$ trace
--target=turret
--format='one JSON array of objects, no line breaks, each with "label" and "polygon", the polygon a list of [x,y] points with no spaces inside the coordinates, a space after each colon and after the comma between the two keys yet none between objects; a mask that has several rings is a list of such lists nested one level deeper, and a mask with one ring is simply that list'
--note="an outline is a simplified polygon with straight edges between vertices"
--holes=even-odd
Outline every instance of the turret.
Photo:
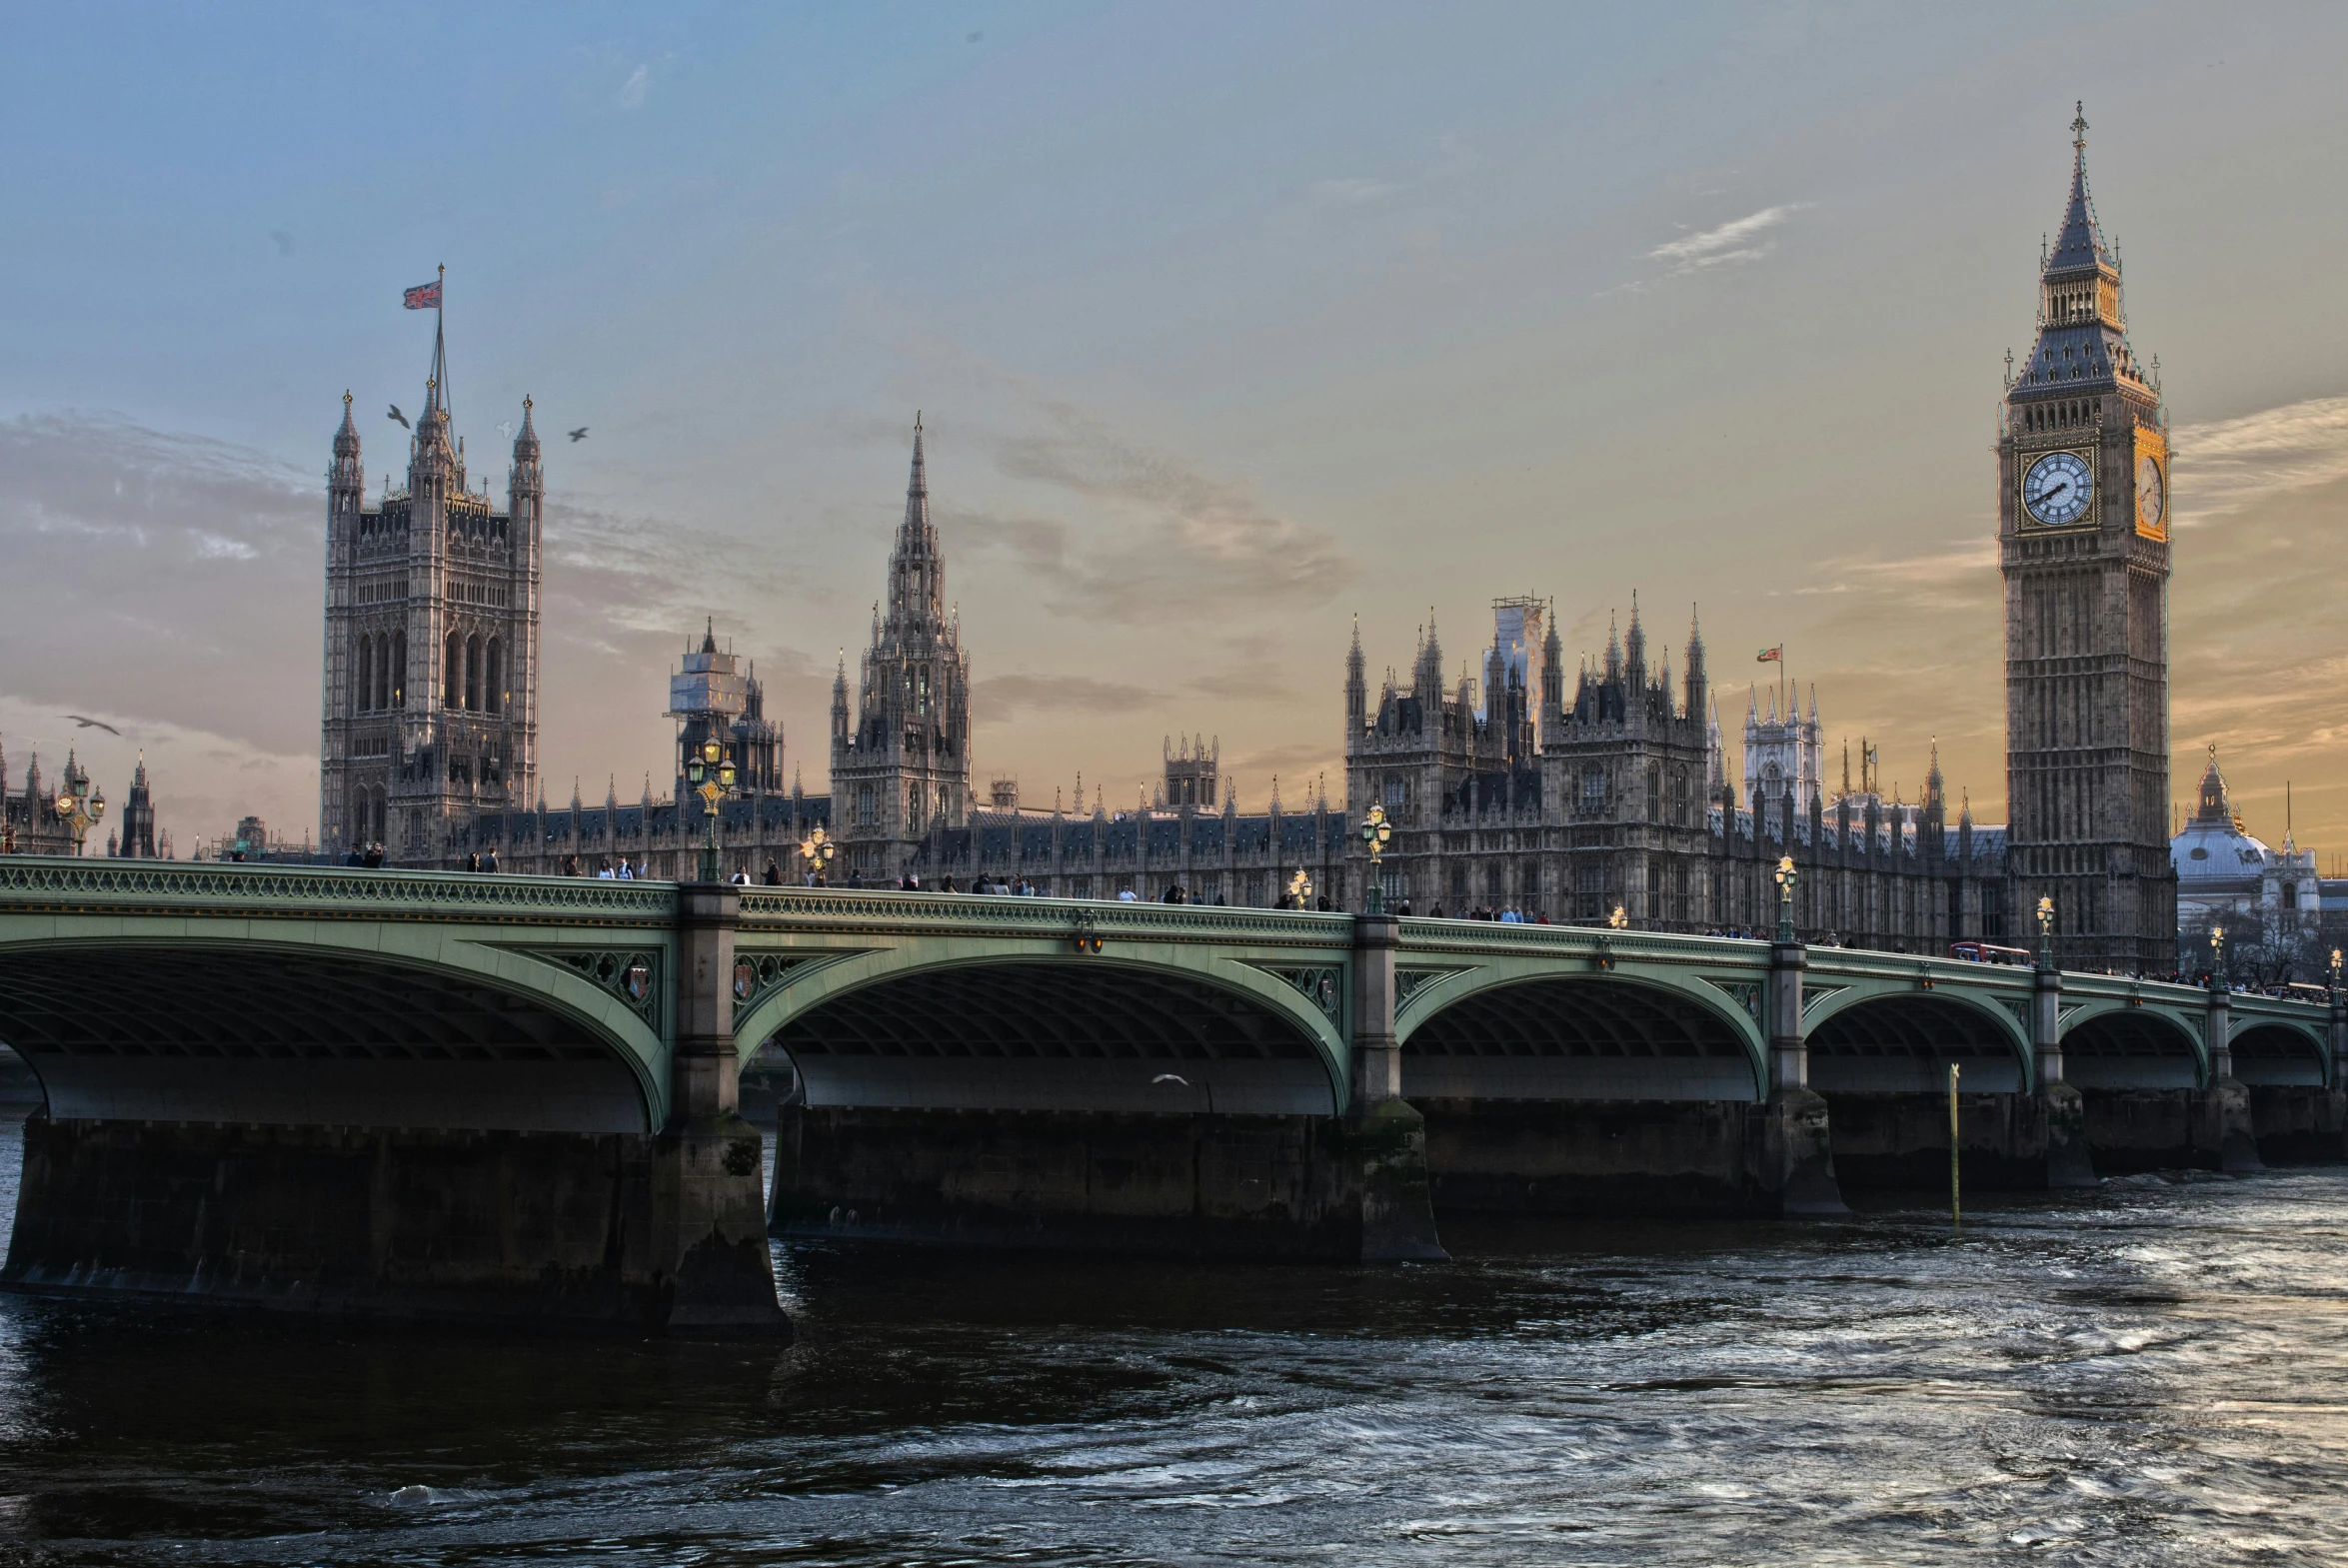
[{"label": "turret", "polygon": [[343,418],[333,440],[333,463],[330,472],[330,518],[333,527],[346,527],[355,523],[363,495],[364,471],[361,454],[361,441],[352,416],[352,395],[346,389]]},{"label": "turret", "polygon": [[844,647],[840,652],[833,693],[831,715],[831,736],[833,748],[836,754],[847,750],[850,734],[850,710],[849,691],[845,666],[845,652]]},{"label": "turret", "polygon": [[1366,724],[1366,697],[1364,661],[1356,614],[1353,623],[1351,641],[1346,661],[1345,696],[1347,729],[1345,742],[1349,751]]},{"label": "turret", "polygon": [[1544,640],[1540,700],[1540,744],[1562,739],[1564,702],[1562,675],[1562,648],[1552,605]]},{"label": "turret", "polygon": [[1646,640],[1641,625],[1636,594],[1634,589],[1629,629],[1626,637],[1624,676],[1629,696],[1629,705],[1643,709],[1643,690],[1646,684]]},{"label": "turret", "polygon": [[1691,605],[1690,633],[1686,647],[1685,684],[1685,712],[1690,719],[1703,715],[1707,708],[1708,682],[1705,666],[1705,652],[1694,607]]}]

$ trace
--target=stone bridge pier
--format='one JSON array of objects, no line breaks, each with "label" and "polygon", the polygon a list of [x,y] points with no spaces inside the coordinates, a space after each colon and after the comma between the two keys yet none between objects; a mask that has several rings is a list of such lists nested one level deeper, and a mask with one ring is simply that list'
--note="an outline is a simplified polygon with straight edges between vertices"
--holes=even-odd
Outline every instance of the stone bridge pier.
[{"label": "stone bridge pier", "polygon": [[[755,895],[743,932],[745,991],[763,985],[739,1035],[788,1054],[800,1087],[782,1106],[769,1218],[776,1234],[964,1246],[1107,1250],[1172,1255],[1382,1261],[1443,1258],[1429,1201],[1423,1122],[1400,1096],[1393,1025],[1395,921],[1381,917],[1008,899],[958,900],[843,892],[828,897]],[[954,935],[933,945],[878,946],[868,928],[937,919],[959,915]]]},{"label": "stone bridge pier", "polygon": [[678,1333],[789,1334],[769,1263],[760,1181],[761,1136],[739,1116],[731,1012],[734,889],[378,873],[10,860],[0,861],[0,890],[20,895],[0,911],[0,1035],[39,1077],[45,1101],[26,1124],[18,1206],[0,1288],[417,1319],[495,1321]]}]

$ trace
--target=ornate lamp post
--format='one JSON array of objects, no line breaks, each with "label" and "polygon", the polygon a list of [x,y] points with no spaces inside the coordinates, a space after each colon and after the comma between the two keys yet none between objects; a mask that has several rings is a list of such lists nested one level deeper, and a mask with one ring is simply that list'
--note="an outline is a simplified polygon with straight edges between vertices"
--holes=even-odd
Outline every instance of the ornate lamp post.
[{"label": "ornate lamp post", "polygon": [[2051,947],[2051,937],[2055,916],[2055,908],[2051,895],[2042,895],[2037,904],[2035,913],[2039,931],[2039,939],[2036,957],[2038,968],[2052,969],[2053,965]]},{"label": "ornate lamp post", "polygon": [[1287,891],[1293,907],[1299,910],[1308,909],[1308,901],[1314,888],[1304,869],[1300,865],[1287,884]]},{"label": "ornate lamp post", "polygon": [[1775,940],[1780,943],[1791,945],[1796,939],[1793,915],[1793,897],[1798,875],[1793,858],[1789,854],[1780,858],[1772,876],[1779,889],[1779,916]]},{"label": "ornate lamp post", "polygon": [[1392,828],[1381,805],[1372,803],[1365,815],[1360,831],[1370,860],[1369,879],[1364,908],[1366,913],[1377,914],[1383,913],[1381,857],[1392,836]]},{"label": "ornate lamp post", "polygon": [[69,781],[65,787],[60,789],[53,802],[57,814],[71,832],[76,856],[83,854],[84,840],[88,829],[102,819],[107,804],[102,791],[93,790],[86,775],[78,781]]},{"label": "ornate lamp post", "polygon": [[1617,903],[1607,918],[1607,923],[1610,928],[1617,930],[1625,929],[1629,923],[1625,907]]},{"label": "ornate lamp post", "polygon": [[2341,989],[2343,958],[2343,950],[2335,947],[2330,954],[2330,988],[2336,997]]},{"label": "ornate lamp post", "polygon": [[801,854],[812,870],[815,886],[828,886],[828,867],[838,850],[837,844],[832,841],[824,826],[819,823],[799,845]]},{"label": "ornate lamp post", "polygon": [[720,880],[720,848],[718,834],[721,801],[733,793],[736,772],[733,763],[725,758],[723,746],[715,738],[704,742],[698,753],[687,760],[687,780],[704,801],[706,825],[700,860],[700,880],[711,883]]},{"label": "ornate lamp post", "polygon": [[2210,985],[2213,990],[2225,988],[2223,958],[2225,939],[2225,931],[2222,925],[2211,925],[2209,937],[2212,954],[2212,967],[2210,977]]}]

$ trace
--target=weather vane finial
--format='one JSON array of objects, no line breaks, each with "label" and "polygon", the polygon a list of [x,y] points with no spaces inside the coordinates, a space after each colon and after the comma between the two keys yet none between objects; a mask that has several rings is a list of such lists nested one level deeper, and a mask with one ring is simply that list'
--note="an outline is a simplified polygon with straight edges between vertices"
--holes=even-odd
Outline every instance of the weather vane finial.
[{"label": "weather vane finial", "polygon": [[2084,118],[2083,109],[2083,99],[2076,102],[2075,118],[2071,126],[2074,133],[2074,145],[2079,154],[2083,155],[2088,125]]}]

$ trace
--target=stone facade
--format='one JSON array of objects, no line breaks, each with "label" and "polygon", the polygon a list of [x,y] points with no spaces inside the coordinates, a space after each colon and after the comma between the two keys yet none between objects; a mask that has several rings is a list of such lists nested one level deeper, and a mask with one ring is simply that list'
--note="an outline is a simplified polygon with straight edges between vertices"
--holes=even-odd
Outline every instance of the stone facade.
[{"label": "stone facade", "polygon": [[[0,846],[13,853],[70,855],[76,852],[70,825],[58,815],[55,803],[56,789],[46,786],[36,754],[28,764],[22,793],[9,794],[0,788]],[[70,750],[63,784],[68,789],[86,784],[87,776]],[[5,780],[5,758],[0,756],[0,782]]]},{"label": "stone facade", "polygon": [[[1526,600],[1498,600],[1482,696],[1464,675],[1448,694],[1442,688],[1440,642],[1431,624],[1422,633],[1407,687],[1388,676],[1371,707],[1357,629],[1345,666],[1346,817],[1381,804],[1397,829],[1379,870],[1387,907],[1453,915],[1513,910],[1530,919],[1619,920],[1638,929],[1768,931],[1777,918],[1776,863],[1789,855],[1796,865],[1795,921],[1805,938],[1929,952],[1961,939],[2003,940],[2008,932],[2001,831],[1976,828],[1964,810],[1950,827],[1936,756],[1920,802],[1886,801],[1870,787],[1827,796],[1815,695],[1807,715],[1749,712],[1744,734],[1747,795],[1727,784],[1699,629],[1690,625],[1681,683],[1673,683],[1666,656],[1650,668],[1648,643],[1635,605],[1626,637],[1612,634],[1602,660],[1583,660],[1568,702],[1559,641],[1552,625],[1535,664],[1509,655]],[[1348,836],[1349,886],[1365,885],[1366,851]],[[1525,667],[1540,680],[1536,720],[1528,715]]]},{"label": "stone facade", "polygon": [[464,824],[481,812],[527,807],[536,789],[543,472],[529,400],[513,447],[506,509],[469,485],[462,440],[452,437],[444,342],[436,330],[433,370],[411,440],[406,485],[366,504],[361,445],[347,396],[329,475],[321,775],[321,844],[330,853],[360,843],[381,843],[390,863],[422,867],[463,863]]},{"label": "stone facade", "polygon": [[906,871],[927,835],[966,826],[971,808],[969,665],[959,646],[959,620],[944,600],[944,561],[937,532],[930,520],[921,427],[917,418],[905,514],[890,559],[886,614],[876,603],[871,646],[863,656],[857,700],[852,709],[844,656],[837,674],[832,709],[831,761],[835,831],[843,845],[835,873],[871,883],[894,881]]},{"label": "stone facade", "polygon": [[2009,846],[2015,908],[2031,911],[2042,896],[2052,900],[2056,957],[2065,968],[2165,972],[2174,960],[2178,885],[2169,861],[2167,585],[2170,574],[2167,421],[2156,373],[2137,360],[2127,338],[2120,262],[2100,232],[2084,171],[2084,116],[2074,122],[2075,167],[2062,227],[2043,264],[2036,340],[2019,373],[2010,372],[1997,445],[2000,568],[2004,579]]}]

